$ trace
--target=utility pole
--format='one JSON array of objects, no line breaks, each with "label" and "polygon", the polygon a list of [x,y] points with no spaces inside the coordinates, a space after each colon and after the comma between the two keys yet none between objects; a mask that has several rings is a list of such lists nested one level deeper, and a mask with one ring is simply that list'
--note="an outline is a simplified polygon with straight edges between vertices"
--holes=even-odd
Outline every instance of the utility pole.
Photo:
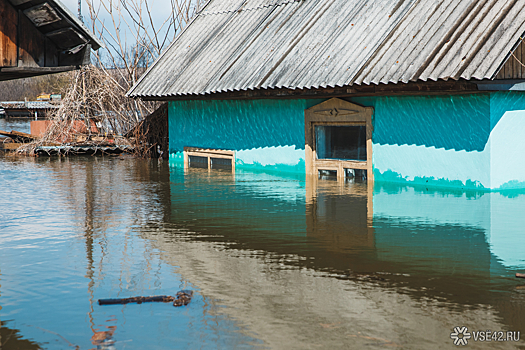
[{"label": "utility pole", "polygon": [[78,16],[79,20],[83,23],[83,19],[81,11],[81,1],[83,0],[78,0]]}]

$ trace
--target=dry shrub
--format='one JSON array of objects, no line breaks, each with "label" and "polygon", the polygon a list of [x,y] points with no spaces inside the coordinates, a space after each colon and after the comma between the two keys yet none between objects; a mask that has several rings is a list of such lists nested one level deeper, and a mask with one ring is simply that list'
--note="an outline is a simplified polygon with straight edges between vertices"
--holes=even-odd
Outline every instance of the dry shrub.
[{"label": "dry shrub", "polygon": [[[110,71],[95,67],[90,65],[71,73],[71,80],[65,96],[59,109],[52,112],[50,116],[51,123],[47,130],[42,137],[19,148],[18,153],[34,155],[39,147],[43,146],[64,145],[80,145],[93,147],[106,146],[111,144],[133,146],[136,152],[140,154],[146,146],[144,136],[135,126],[146,116],[154,110],[156,104],[130,99],[125,96],[126,90],[112,75]],[[132,130],[136,130],[130,138],[123,137]]]}]

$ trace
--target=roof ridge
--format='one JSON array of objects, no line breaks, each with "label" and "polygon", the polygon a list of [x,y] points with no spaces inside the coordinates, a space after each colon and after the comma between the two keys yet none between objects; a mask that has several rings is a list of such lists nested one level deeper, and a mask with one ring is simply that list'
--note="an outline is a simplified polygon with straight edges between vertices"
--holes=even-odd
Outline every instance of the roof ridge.
[{"label": "roof ridge", "polygon": [[295,2],[303,1],[305,0],[282,0],[278,1],[274,1],[273,3],[262,5],[257,6],[249,8],[232,9],[228,10],[222,10],[205,12],[203,11],[200,15],[205,16],[230,13],[245,11],[251,11],[263,9],[273,7],[280,6]]}]

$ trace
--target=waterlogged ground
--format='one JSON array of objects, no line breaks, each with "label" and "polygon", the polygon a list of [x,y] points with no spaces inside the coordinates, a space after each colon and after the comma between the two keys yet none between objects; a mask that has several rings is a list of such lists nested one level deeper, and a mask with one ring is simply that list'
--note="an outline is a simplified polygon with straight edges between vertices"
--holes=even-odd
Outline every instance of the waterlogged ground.
[{"label": "waterlogged ground", "polygon": [[[525,281],[514,278],[515,272],[525,272],[525,194],[468,192],[377,184],[373,186],[264,173],[193,170],[187,172],[163,162],[117,157],[78,158],[0,158],[0,349],[298,349],[364,349],[389,348],[418,349],[456,349],[451,334],[455,327],[466,327],[471,335],[466,348],[524,348],[525,328]],[[184,288],[196,292],[190,305],[179,308],[160,303],[98,306],[97,299],[146,295],[172,295]],[[503,331],[508,342],[483,341],[477,331]]]}]

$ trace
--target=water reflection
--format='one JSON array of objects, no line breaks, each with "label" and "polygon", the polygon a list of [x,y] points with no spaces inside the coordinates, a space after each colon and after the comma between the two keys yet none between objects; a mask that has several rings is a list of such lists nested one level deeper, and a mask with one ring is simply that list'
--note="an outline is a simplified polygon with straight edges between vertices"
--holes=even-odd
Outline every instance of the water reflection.
[{"label": "water reflection", "polygon": [[24,339],[19,330],[7,327],[7,325],[10,323],[6,321],[0,321],[0,349],[6,350],[10,349],[29,350],[38,350],[42,349],[38,343],[25,339]]},{"label": "water reflection", "polygon": [[45,348],[63,348],[65,340],[83,349],[95,347],[121,349],[215,347],[231,348],[237,344],[254,346],[259,342],[239,332],[236,323],[219,315],[211,315],[207,299],[197,293],[189,307],[175,308],[170,305],[128,305],[101,307],[95,302],[100,298],[160,294],[174,294],[181,289],[193,289],[198,293],[198,288],[177,273],[176,269],[161,260],[157,249],[136,235],[139,228],[152,222],[162,223],[165,207],[159,205],[164,194],[162,189],[168,187],[169,170],[161,171],[162,163],[137,161],[127,158],[89,158],[29,159],[4,159],[0,160],[1,197],[9,200],[0,214],[0,265],[5,268],[4,288],[0,301],[3,307],[0,319],[13,319],[27,338],[48,344]]},{"label": "water reflection", "polygon": [[327,250],[345,254],[349,253],[366,251],[374,248],[373,205],[373,185],[365,182],[341,181],[325,181],[313,176],[306,179],[306,210],[307,236],[321,242],[327,243]]},{"label": "water reflection", "polygon": [[[263,174],[253,177],[239,173],[234,181],[216,172],[211,185],[209,174],[196,170],[183,176],[172,171],[172,193],[187,193],[190,200],[172,195],[173,210],[170,222],[205,235],[191,237],[195,241],[220,243],[221,248],[239,259],[254,258],[263,260],[267,273],[278,274],[282,271],[299,271],[296,280],[319,271],[345,282],[336,288],[349,288],[357,283],[361,289],[372,288],[373,292],[363,294],[368,302],[377,298],[371,294],[384,293],[383,307],[354,305],[363,314],[357,323],[370,322],[368,332],[375,334],[388,334],[388,329],[373,326],[371,319],[385,317],[398,332],[391,332],[390,340],[407,336],[424,343],[425,338],[416,334],[430,333],[435,339],[435,346],[447,344],[450,325],[468,321],[471,327],[524,330],[524,320],[518,316],[523,309],[524,296],[515,289],[517,283],[513,277],[516,268],[503,264],[510,259],[495,255],[493,250],[498,248],[487,239],[495,240],[490,232],[500,220],[495,211],[484,211],[486,200],[492,198],[491,210],[505,198],[499,194],[466,193],[379,185],[375,189],[365,184],[353,184],[309,179],[303,189],[301,181]],[[205,267],[200,277],[195,268],[190,269],[191,279],[203,283],[203,276],[221,276],[220,280],[237,281],[246,275],[235,287],[243,290],[257,279],[256,266],[230,274],[232,262],[218,268],[222,257],[210,256],[192,264]],[[312,306],[320,299],[324,309],[331,302],[334,306],[347,298],[326,293],[327,285],[320,285],[315,298],[303,304],[291,302],[284,310],[298,314],[308,305],[300,319],[317,319],[311,313]],[[523,207],[516,200],[503,206],[513,208],[516,219],[510,218],[505,237],[513,237],[519,250],[523,247],[519,214]],[[262,292],[259,311],[245,310],[238,318],[258,329],[262,326],[245,315],[261,316],[269,296]],[[265,321],[292,322],[286,316],[274,314]],[[293,291],[294,298],[301,299],[305,293],[298,283]],[[331,338],[332,345],[340,345],[346,342],[340,337]],[[232,297],[230,307],[238,309],[239,296]],[[245,297],[253,306],[254,296],[251,290]],[[418,317],[423,310],[429,314],[428,319]],[[316,343],[316,336],[313,332],[307,341]],[[269,283],[272,291],[285,288]],[[399,310],[399,300],[409,308]],[[264,339],[279,332],[274,328]],[[483,226],[488,216],[492,225]],[[270,298],[270,302],[282,306],[280,302]],[[171,237],[161,244],[168,247]],[[173,255],[184,254],[175,248]],[[397,324],[393,317],[406,321]],[[350,320],[338,320],[342,324],[348,324]],[[224,289],[216,293],[224,297]],[[391,310],[398,311],[394,317]]]},{"label": "water reflection", "polygon": [[[525,289],[519,289],[513,274],[525,267],[522,257],[525,195],[465,192],[390,185],[326,181],[294,175],[226,171],[169,167],[168,163],[120,157],[91,158],[0,160],[0,175],[7,186],[0,187],[2,198],[13,198],[0,214],[0,258],[7,287],[0,298],[2,320],[15,319],[27,338],[55,342],[49,333],[36,332],[35,326],[51,322],[52,330],[84,348],[253,348],[362,348],[366,346],[414,348],[440,348],[453,346],[449,336],[453,327],[463,325],[472,330],[504,330],[525,331]],[[95,302],[99,298],[176,293],[180,288],[197,291],[189,307],[179,309],[166,305],[135,305],[100,307]],[[518,344],[477,343],[477,347],[511,347]]]},{"label": "water reflection", "polygon": [[[96,346],[96,350],[114,350],[116,349],[115,345],[116,341],[113,336],[118,326],[104,326],[102,327],[107,330],[101,331],[98,327],[97,329],[93,329],[94,333],[91,339],[91,343]],[[117,319],[107,320],[110,321],[117,321]]]},{"label": "water reflection", "polygon": [[26,119],[10,119],[0,118],[0,130],[7,131],[9,132],[13,130],[28,133],[30,133],[30,121],[32,120]]}]

